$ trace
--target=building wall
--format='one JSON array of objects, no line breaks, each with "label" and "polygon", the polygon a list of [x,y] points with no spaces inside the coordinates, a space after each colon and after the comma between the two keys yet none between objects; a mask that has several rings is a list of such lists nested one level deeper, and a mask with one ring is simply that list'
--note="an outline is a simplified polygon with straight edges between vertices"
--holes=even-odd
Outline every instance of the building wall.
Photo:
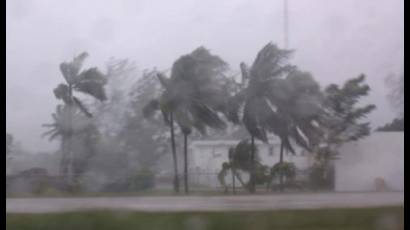
[{"label": "building wall", "polygon": [[[371,191],[375,190],[375,178],[383,178],[387,185],[391,190],[404,191],[404,132],[375,132],[370,136],[359,141],[346,144],[340,148],[340,159],[336,160],[335,165],[335,191]],[[228,152],[229,148],[234,146],[239,142],[235,140],[231,141],[194,141],[190,147],[190,157],[189,161],[190,181],[193,185],[200,185],[208,187],[216,187],[220,186],[217,175],[221,169],[223,162],[228,162]],[[258,142],[259,154],[264,164],[272,166],[279,161],[279,157],[280,145],[278,140],[272,140],[269,145]],[[303,155],[302,149],[298,148],[296,157],[290,154],[285,156],[285,161],[294,162],[299,169],[307,169],[311,163],[309,155]],[[272,146],[274,151],[269,151]]]},{"label": "building wall", "polygon": [[[228,141],[222,140],[220,141],[196,141],[191,144],[190,149],[189,169],[190,175],[190,183],[194,185],[199,185],[209,187],[216,187],[220,186],[217,176],[221,169],[224,162],[228,162],[228,156],[229,148],[238,145],[239,140]],[[280,150],[280,141],[273,139],[268,145],[258,141],[256,142],[261,160],[265,165],[272,166],[279,162]],[[303,169],[308,166],[308,161],[306,156],[301,156],[302,150],[296,147],[297,156],[293,156],[290,154],[285,155],[285,161],[290,161],[295,163],[298,168]],[[247,177],[244,174],[244,179]]]},{"label": "building wall", "polygon": [[340,152],[340,159],[335,162],[336,178],[335,185],[337,191],[370,191],[375,190],[375,178],[383,178],[390,189],[393,190],[403,191],[404,187],[404,132],[375,132],[370,136],[357,142],[348,143],[341,147]]}]

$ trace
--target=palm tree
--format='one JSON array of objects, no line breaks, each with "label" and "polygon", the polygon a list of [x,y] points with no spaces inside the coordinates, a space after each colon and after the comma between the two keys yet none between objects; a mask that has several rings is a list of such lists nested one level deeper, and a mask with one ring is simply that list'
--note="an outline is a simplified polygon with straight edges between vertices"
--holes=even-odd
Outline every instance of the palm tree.
[{"label": "palm tree", "polygon": [[[257,146],[253,147],[248,139],[246,139],[239,142],[236,146],[229,149],[229,161],[222,164],[222,168],[218,175],[219,181],[224,188],[226,192],[227,188],[225,181],[225,178],[228,172],[231,171],[232,177],[233,188],[233,192],[235,192],[235,186],[234,184],[236,178],[244,188],[248,188],[253,185],[251,179],[247,182],[244,181],[241,176],[240,171],[245,172],[251,174],[254,167],[255,167],[255,171],[260,182],[268,182],[264,178],[268,173],[267,167],[263,165],[258,158],[258,150]],[[255,156],[252,160],[252,151]]]},{"label": "palm tree", "polygon": [[[312,152],[312,146],[316,146],[319,142],[322,135],[323,135],[319,125],[320,115],[323,113],[321,105],[322,99],[322,95],[318,84],[309,73],[296,70],[294,70],[287,75],[284,79],[277,79],[272,85],[272,99],[276,101],[275,105],[277,106],[279,115],[284,118],[282,127],[278,129],[272,129],[273,132],[281,138],[281,147],[279,168],[285,168],[288,163],[284,162],[284,154],[285,150],[295,154],[294,148],[291,144],[290,139],[292,139],[300,146],[308,151]],[[283,190],[285,171],[280,174],[280,190]]]},{"label": "palm tree", "polygon": [[173,161],[174,175],[174,182],[173,180],[174,191],[179,194],[180,188],[178,169],[178,161],[176,151],[175,130],[174,111],[174,107],[173,103],[170,99],[170,96],[175,94],[176,88],[177,90],[177,85],[171,85],[168,79],[162,74],[156,74],[164,90],[158,99],[154,99],[144,106],[143,110],[143,114],[146,119],[153,117],[156,111],[160,110],[162,114],[165,124],[170,127],[171,143],[171,148]]},{"label": "palm tree", "polygon": [[[291,52],[286,50],[281,50],[273,44],[269,43],[259,52],[255,61],[249,70],[245,63],[241,63],[242,78],[243,86],[242,90],[232,97],[228,105],[229,110],[228,115],[229,120],[235,123],[243,122],[251,137],[251,162],[255,162],[255,138],[264,142],[268,141],[267,135],[268,129],[274,125],[281,126],[283,118],[278,115],[277,110],[273,105],[270,96],[270,90],[269,84],[272,79],[277,78],[291,71],[294,67],[283,62],[287,59]],[[251,193],[255,193],[255,166],[252,166],[250,177],[250,184],[249,189]]]},{"label": "palm tree", "polygon": [[218,77],[222,78],[223,74],[227,66],[225,62],[217,56],[212,55],[208,50],[203,47],[199,47],[191,53],[180,57],[173,65],[170,78],[166,78],[164,75],[160,74],[158,76],[165,90],[160,100],[153,100],[145,110],[147,115],[152,115],[155,109],[160,109],[166,121],[171,126],[171,138],[173,149],[175,142],[173,139],[174,134],[173,123],[176,122],[180,128],[184,138],[184,177],[185,193],[189,193],[188,178],[188,137],[194,129],[198,131],[202,134],[206,133],[207,128],[223,129],[227,126],[224,121],[217,112],[224,112],[226,95]]},{"label": "palm tree", "polygon": [[370,123],[361,120],[369,115],[376,107],[375,105],[371,104],[358,106],[360,99],[368,95],[370,91],[370,87],[365,82],[366,77],[362,74],[357,77],[348,80],[341,86],[334,84],[332,84],[326,87],[323,93],[324,97],[322,105],[324,111],[320,113],[318,121],[320,124],[321,129],[325,135],[321,135],[320,140],[315,148],[315,156],[317,163],[317,169],[327,169],[325,170],[321,170],[323,179],[323,173],[333,170],[332,162],[339,154],[337,150],[341,144],[352,141],[356,141],[370,135],[371,131]]},{"label": "palm tree", "polygon": [[[82,70],[83,63],[88,56],[88,53],[84,52],[77,56],[70,62],[65,62],[60,65],[60,70],[66,82],[58,85],[54,90],[54,94],[57,99],[62,100],[67,107],[68,110],[74,110],[77,108],[85,115],[92,118],[92,115],[84,105],[82,101],[78,97],[74,96],[74,92],[80,92],[90,96],[100,101],[106,100],[106,96],[104,86],[107,82],[105,75],[100,72],[97,68],[91,68]],[[73,131],[69,131],[65,134],[68,134],[65,145],[68,147],[63,148],[63,159],[67,158],[74,157],[71,147],[71,140],[74,133]],[[72,171],[72,167],[71,163],[66,166],[62,167],[62,174],[66,176]],[[68,127],[74,126],[71,115],[75,113],[74,111],[66,113],[69,115],[64,119],[67,119]],[[62,164],[66,164],[65,160]],[[71,160],[67,162],[71,162],[73,161]]]},{"label": "palm tree", "polygon": [[66,82],[58,85],[58,87],[54,89],[54,94],[57,99],[63,100],[64,103],[70,107],[75,106],[81,110],[86,116],[92,117],[92,115],[83,104],[78,97],[74,96],[74,92],[79,92],[90,96],[100,101],[104,101],[107,99],[104,87],[107,81],[106,76],[102,73],[96,68],[92,68],[86,69],[82,71],[81,69],[85,60],[88,56],[88,53],[84,52],[74,58],[72,62],[65,62],[60,65],[60,70]]},{"label": "palm tree", "polygon": [[[76,160],[71,156],[64,154],[72,150],[73,146],[71,145],[73,141],[72,137],[79,137],[76,139],[84,141],[87,146],[92,148],[92,142],[94,143],[95,138],[97,134],[97,130],[92,121],[89,117],[84,116],[80,110],[71,108],[66,105],[57,105],[55,113],[52,114],[53,122],[49,124],[45,124],[42,126],[50,129],[42,135],[43,137],[48,136],[50,142],[60,137],[61,143],[61,150],[63,155],[60,164],[60,173],[64,175],[64,174],[70,170],[76,171],[77,172],[81,171],[80,167],[75,167],[79,165],[79,161],[73,162]],[[89,151],[92,149],[86,149],[87,154],[91,154],[95,151]],[[86,162],[86,159],[82,159],[82,161]],[[70,169],[67,167],[73,167]]]},{"label": "palm tree", "polygon": [[[309,131],[309,134],[313,133],[311,124],[309,123],[316,113],[318,108],[316,104],[317,93],[319,88],[310,75],[296,70],[296,67],[286,63],[292,52],[288,50],[284,50],[280,49],[275,45],[268,43],[258,54],[252,66],[249,70],[244,63],[241,64],[242,76],[246,85],[244,85],[242,90],[231,99],[228,105],[229,110],[228,114],[228,118],[235,123],[239,123],[242,121],[251,136],[251,141],[252,149],[255,149],[255,138],[265,142],[269,141],[267,135],[269,132],[278,136],[281,140],[281,157],[280,161],[283,162],[284,149],[294,153],[294,149],[291,144],[290,139],[291,137],[300,145],[307,148],[309,144],[306,138],[312,136],[302,131]],[[251,181],[250,192],[255,193],[255,165],[251,173]],[[252,151],[251,158],[251,162],[255,161],[255,151]],[[306,97],[311,94],[316,96]],[[308,102],[308,106],[303,105]]]}]

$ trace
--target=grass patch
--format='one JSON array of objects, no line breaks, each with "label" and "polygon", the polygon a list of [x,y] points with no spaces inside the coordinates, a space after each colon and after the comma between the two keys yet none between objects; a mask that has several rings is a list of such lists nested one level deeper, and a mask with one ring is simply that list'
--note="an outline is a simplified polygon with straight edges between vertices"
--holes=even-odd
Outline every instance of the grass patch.
[{"label": "grass patch", "polygon": [[227,230],[231,229],[240,230],[265,230],[269,229],[278,230],[282,229],[319,230],[368,230],[372,229],[377,230],[395,230],[404,229],[404,207],[386,207],[382,208],[311,210],[280,211],[258,212],[207,212],[187,213],[149,213],[118,211],[100,211],[78,212],[54,214],[6,214],[6,229],[11,230],[93,230],[140,230]]}]

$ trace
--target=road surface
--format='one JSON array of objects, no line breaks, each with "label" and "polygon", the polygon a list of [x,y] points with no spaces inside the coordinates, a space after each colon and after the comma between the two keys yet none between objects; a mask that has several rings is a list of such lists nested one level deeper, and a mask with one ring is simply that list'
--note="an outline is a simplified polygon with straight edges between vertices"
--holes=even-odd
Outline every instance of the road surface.
[{"label": "road surface", "polygon": [[173,212],[196,211],[254,211],[292,209],[311,209],[334,208],[348,208],[371,207],[404,205],[404,193],[321,193],[319,194],[292,194],[249,196],[190,196],[186,197],[178,196],[154,197],[130,197],[66,198],[36,198],[6,199],[6,213],[45,213],[64,212],[86,210],[123,210],[153,212]]}]

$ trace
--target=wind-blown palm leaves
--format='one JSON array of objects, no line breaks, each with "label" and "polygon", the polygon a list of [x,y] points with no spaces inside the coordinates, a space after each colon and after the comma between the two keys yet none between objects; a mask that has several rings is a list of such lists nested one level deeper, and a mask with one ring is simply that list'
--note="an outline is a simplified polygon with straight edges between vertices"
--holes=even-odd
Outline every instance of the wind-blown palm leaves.
[{"label": "wind-blown palm leaves", "polygon": [[398,76],[392,75],[388,77],[387,77],[386,81],[388,88],[389,86],[389,91],[388,98],[390,102],[393,107],[398,113],[398,119],[404,119],[404,72],[402,72],[402,74]]},{"label": "wind-blown palm leaves", "polygon": [[68,105],[74,105],[78,107],[84,114],[91,117],[91,113],[90,113],[79,99],[73,95],[73,91],[80,92],[102,101],[106,100],[106,96],[104,86],[106,84],[107,80],[104,74],[103,74],[96,68],[92,68],[81,71],[82,66],[84,61],[89,55],[85,52],[74,58],[72,62],[65,62],[60,65],[60,69],[63,76],[66,81],[66,83],[59,84],[57,88],[53,91],[57,99],[63,100],[64,103]]},{"label": "wind-blown palm leaves", "polygon": [[332,132],[329,136],[332,143],[342,143],[357,140],[369,134],[370,130],[370,123],[366,122],[364,123],[360,123],[360,119],[364,118],[372,111],[376,108],[373,104],[357,107],[356,105],[361,97],[368,95],[370,88],[368,85],[364,84],[365,79],[365,75],[360,75],[359,77],[348,80],[341,89],[338,85],[331,85],[326,88],[325,93],[325,99],[324,106],[327,112],[323,114],[323,120],[327,121],[326,126]]},{"label": "wind-blown palm leaves", "polygon": [[333,175],[333,169],[332,160],[337,159],[339,153],[337,150],[340,145],[347,142],[358,140],[369,135],[371,130],[370,123],[360,121],[375,109],[375,105],[371,105],[357,106],[359,99],[367,95],[370,91],[370,87],[364,83],[365,79],[364,74],[346,81],[341,87],[333,83],[324,89],[323,111],[320,114],[318,121],[322,130],[324,135],[321,136],[320,140],[316,146],[314,152],[316,161],[312,168],[312,176],[314,184],[322,188],[331,188],[333,181],[328,175]]},{"label": "wind-blown palm leaves", "polygon": [[393,121],[378,128],[377,127],[377,131],[386,132],[404,132],[404,118],[397,118],[393,120]]},{"label": "wind-blown palm leaves", "polygon": [[170,78],[166,78],[163,74],[158,74],[158,77],[165,90],[159,99],[151,102],[145,107],[143,112],[147,117],[152,116],[158,109],[162,112],[165,122],[170,126],[173,133],[173,123],[176,122],[180,128],[184,136],[184,170],[185,192],[188,192],[187,139],[194,129],[205,135],[207,128],[223,129],[227,126],[219,113],[225,112],[225,101],[227,97],[219,78],[223,78],[223,73],[227,67],[226,63],[217,56],[212,55],[208,50],[203,47],[199,47],[191,53],[180,57],[173,65]]},{"label": "wind-blown palm leaves", "polygon": [[270,179],[269,171],[269,167],[262,164],[258,156],[258,148],[255,146],[254,152],[255,156],[252,160],[252,146],[250,140],[246,139],[239,142],[236,146],[229,149],[229,162],[225,162],[222,164],[222,168],[218,175],[219,181],[226,191],[227,189],[225,178],[228,172],[231,171],[233,183],[236,178],[245,189],[250,189],[251,183],[251,178],[249,181],[245,182],[242,177],[240,172],[245,172],[250,174],[255,166],[255,180],[257,184],[261,184],[268,183]]},{"label": "wind-blown palm leaves", "polygon": [[[86,162],[86,159],[75,159],[76,156],[69,156],[68,152],[73,151],[72,148],[76,147],[76,151],[83,147],[87,149],[80,152],[85,152],[91,156],[95,151],[90,151],[98,136],[98,132],[92,120],[84,115],[77,109],[72,109],[65,105],[57,105],[55,113],[52,114],[53,123],[48,124],[44,124],[43,127],[50,129],[42,135],[44,137],[48,136],[49,140],[52,141],[58,138],[61,140],[62,158],[60,168],[62,175],[66,175],[70,169],[68,168],[71,162],[74,170],[79,174],[83,167],[76,167],[82,162]],[[71,140],[74,136],[76,140]],[[80,147],[80,142],[84,142]],[[75,146],[73,143],[79,144]]]},{"label": "wind-blown palm leaves", "polygon": [[[52,114],[52,118],[53,122],[49,124],[45,124],[42,126],[50,129],[42,135],[44,136],[48,136],[51,142],[57,138],[61,138],[72,135],[84,132],[86,130],[93,124],[91,119],[83,116],[82,113],[75,109],[73,110],[68,107],[69,106],[63,105],[57,105],[55,113]],[[71,118],[73,121],[71,124],[69,121]]]},{"label": "wind-blown palm leaves", "polygon": [[[230,120],[236,123],[242,122],[250,133],[253,144],[255,138],[265,142],[268,142],[268,133],[272,133],[278,136],[282,141],[281,162],[283,159],[283,150],[286,149],[295,154],[295,152],[290,140],[291,137],[300,145],[305,148],[309,148],[309,146],[314,139],[312,138],[315,128],[311,123],[316,116],[320,109],[320,89],[318,85],[308,73],[300,72],[293,66],[287,63],[289,57],[292,51],[282,50],[273,44],[269,43],[259,52],[252,66],[249,70],[245,64],[241,64],[241,68],[243,77],[247,83],[241,92],[234,96],[229,103],[227,115]],[[254,188],[250,191],[254,193]]]},{"label": "wind-blown palm leaves", "polygon": [[[315,126],[321,111],[321,104],[322,98],[319,86],[309,73],[294,70],[287,75],[285,79],[278,79],[272,82],[270,94],[271,102],[276,106],[278,115],[281,119],[269,125],[270,130],[280,137],[286,149],[295,154],[294,149],[290,143],[289,138],[291,138],[299,145],[308,150],[309,150],[312,145],[318,142],[321,134],[317,126]],[[280,126],[277,125],[280,120],[284,123]]]},{"label": "wind-blown palm leaves", "polygon": [[357,104],[361,97],[368,95],[370,88],[368,85],[364,84],[365,78],[364,74],[359,76],[349,80],[340,88],[338,85],[332,84],[325,88],[323,105],[324,111],[320,115],[319,121],[326,134],[323,138],[322,141],[328,149],[332,146],[336,146],[348,142],[358,140],[370,134],[370,122],[360,122],[361,119],[364,118],[376,108],[373,104],[358,107]]},{"label": "wind-blown palm leaves", "polygon": [[144,107],[142,112],[145,118],[149,118],[153,116],[157,111],[161,111],[165,124],[170,127],[171,141],[171,149],[173,161],[174,175],[174,179],[173,183],[175,192],[179,194],[180,186],[178,170],[178,160],[176,152],[175,132],[174,117],[173,110],[170,109],[174,106],[170,104],[171,100],[168,100],[167,96],[170,95],[173,90],[170,86],[167,79],[161,74],[157,75],[164,89],[164,91],[159,98],[151,101],[146,105]]},{"label": "wind-blown palm leaves", "polygon": [[[90,96],[103,102],[106,98],[104,87],[107,81],[105,76],[96,68],[91,68],[82,70],[83,63],[88,56],[88,53],[84,52],[77,56],[70,62],[65,62],[60,65],[60,70],[66,82],[58,85],[54,90],[54,94],[57,99],[62,100],[65,106],[64,108],[58,108],[54,118],[56,126],[49,133],[51,140],[55,137],[61,134],[67,135],[67,138],[62,139],[66,142],[62,144],[63,159],[62,164],[62,168],[72,168],[67,170],[63,169],[60,170],[66,172],[70,170],[73,171],[73,166],[66,162],[73,162],[73,159],[65,161],[63,160],[69,157],[75,157],[72,149],[73,145],[72,140],[76,126],[81,125],[75,123],[79,120],[73,120],[78,108],[86,117],[92,117],[92,115],[78,97],[74,96],[74,91],[82,93]],[[66,110],[72,111],[68,113]]]}]

